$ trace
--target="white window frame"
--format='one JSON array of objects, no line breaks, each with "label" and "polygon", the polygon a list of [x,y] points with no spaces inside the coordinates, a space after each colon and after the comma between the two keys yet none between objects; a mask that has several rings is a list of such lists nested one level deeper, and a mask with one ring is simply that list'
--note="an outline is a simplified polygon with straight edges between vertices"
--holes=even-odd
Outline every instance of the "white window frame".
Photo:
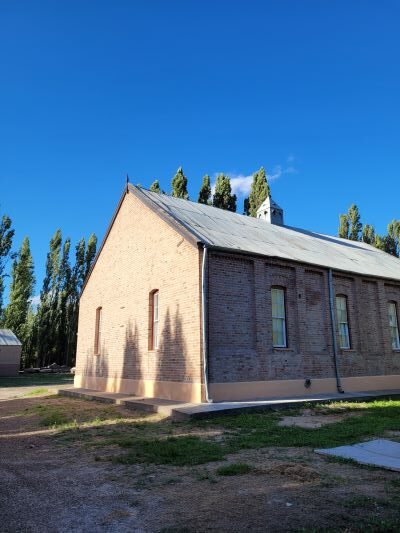
[{"label": "white window frame", "polygon": [[159,291],[155,290],[152,294],[152,349],[156,351],[159,347]]},{"label": "white window frame", "polygon": [[391,336],[392,350],[400,350],[400,343],[399,330],[398,323],[397,308],[396,302],[390,300],[388,304],[389,324]]},{"label": "white window frame", "polygon": [[[287,348],[287,336],[286,313],[286,290],[282,287],[271,287],[271,301],[272,323],[272,339],[274,348]],[[274,298],[274,294],[278,294],[278,293],[282,295],[283,303],[283,315],[274,315],[274,307],[273,302]],[[278,322],[276,321],[280,322],[282,328],[283,334],[283,338],[284,342],[281,344],[276,344],[273,337],[274,327],[274,322]]]},{"label": "white window frame", "polygon": [[102,322],[102,307],[98,307],[96,310],[95,334],[94,353],[96,355],[100,355],[101,351],[101,344]]},{"label": "white window frame", "polygon": [[[339,341],[339,345],[340,349],[345,350],[351,349],[351,344],[349,324],[348,315],[348,310],[347,297],[344,295],[336,295],[336,301],[335,299],[336,307],[336,312],[337,326]],[[344,302],[344,309],[339,309],[338,304],[340,301]],[[345,320],[339,316],[339,311],[345,313]],[[341,334],[342,331],[345,334]]]}]

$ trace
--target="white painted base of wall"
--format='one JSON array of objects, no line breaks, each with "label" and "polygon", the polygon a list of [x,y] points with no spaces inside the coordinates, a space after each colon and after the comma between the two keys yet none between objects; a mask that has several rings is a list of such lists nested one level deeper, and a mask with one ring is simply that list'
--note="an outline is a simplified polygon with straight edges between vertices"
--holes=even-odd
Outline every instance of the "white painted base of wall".
[{"label": "white painted base of wall", "polygon": [[109,378],[79,375],[75,375],[74,384],[75,387],[99,390],[107,392],[129,394],[142,397],[155,398],[161,398],[171,400],[177,400],[192,403],[201,403],[202,399],[202,387],[201,383],[192,383],[148,380],[138,380],[118,378]]},{"label": "white painted base of wall", "polygon": [[[213,383],[209,385],[209,396],[214,402],[231,401],[243,401],[273,398],[302,397],[311,395],[337,392],[336,381],[333,377],[324,379],[313,379],[310,388],[305,388],[303,380],[287,380],[265,381],[221,383]],[[130,394],[142,397],[151,397],[195,403],[202,403],[202,383],[191,383],[114,378],[110,378],[76,375],[74,382],[75,387],[99,390],[107,392]],[[349,377],[341,379],[344,392],[378,391],[400,389],[400,375]]]},{"label": "white painted base of wall", "polygon": [[[264,399],[274,397],[291,397],[329,393],[333,393],[337,392],[336,379],[332,378],[327,378],[323,379],[312,379],[310,388],[305,388],[305,380],[287,380],[265,381],[222,383],[214,383],[209,385],[209,396],[215,401],[239,401]],[[342,378],[342,385],[344,392],[355,392],[400,389],[400,375],[389,375],[387,376],[376,376],[352,377]]]}]

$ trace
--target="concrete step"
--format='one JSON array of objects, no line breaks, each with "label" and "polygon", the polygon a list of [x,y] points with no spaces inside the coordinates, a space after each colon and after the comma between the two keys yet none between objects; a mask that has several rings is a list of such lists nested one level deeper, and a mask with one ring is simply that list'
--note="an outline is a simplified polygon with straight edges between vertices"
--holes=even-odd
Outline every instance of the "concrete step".
[{"label": "concrete step", "polygon": [[400,397],[400,390],[373,391],[348,393],[319,394],[311,397],[272,398],[255,401],[207,403],[195,404],[157,398],[146,398],[117,393],[108,393],[95,390],[75,388],[65,388],[51,389],[60,395],[88,400],[94,400],[123,406],[129,409],[152,413],[158,413],[170,417],[175,420],[187,420],[197,418],[207,418],[227,414],[248,412],[263,409],[278,410],[319,403],[328,403],[334,401],[365,401],[377,398],[392,398]]}]

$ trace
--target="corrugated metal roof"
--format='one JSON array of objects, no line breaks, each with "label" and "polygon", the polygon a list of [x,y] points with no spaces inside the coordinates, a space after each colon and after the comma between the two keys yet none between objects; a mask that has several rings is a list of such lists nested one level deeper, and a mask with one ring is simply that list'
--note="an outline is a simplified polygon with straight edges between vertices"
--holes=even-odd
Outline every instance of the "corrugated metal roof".
[{"label": "corrugated metal roof", "polygon": [[11,330],[7,329],[0,329],[0,345],[21,345],[21,343],[14,333]]},{"label": "corrugated metal roof", "polygon": [[360,274],[396,280],[400,280],[400,260],[365,243],[348,240],[287,226],[277,226],[261,220],[209,206],[148,191],[131,185],[132,190],[144,196],[155,207],[160,208],[197,237],[200,241],[207,245],[229,250],[280,258]]}]

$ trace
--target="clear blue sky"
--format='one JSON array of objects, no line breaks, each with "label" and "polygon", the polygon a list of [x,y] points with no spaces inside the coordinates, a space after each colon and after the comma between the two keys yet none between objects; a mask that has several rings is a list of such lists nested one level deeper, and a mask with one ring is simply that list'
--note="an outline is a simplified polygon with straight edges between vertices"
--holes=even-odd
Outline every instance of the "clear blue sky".
[{"label": "clear blue sky", "polygon": [[40,290],[49,238],[58,227],[75,241],[93,231],[102,238],[123,187],[127,172],[132,182],[148,186],[156,176],[165,190],[170,191],[170,179],[180,164],[189,178],[190,197],[196,199],[202,176],[223,171],[237,177],[237,185],[247,184],[245,178],[263,164],[271,176],[272,196],[284,207],[286,223],[335,235],[339,216],[353,202],[358,203],[364,221],[374,224],[381,233],[392,218],[399,218],[400,134],[400,3],[396,0],[372,0],[178,1],[25,1],[4,0],[0,1],[0,209],[12,217],[16,231],[15,248],[26,234],[30,236]]}]

